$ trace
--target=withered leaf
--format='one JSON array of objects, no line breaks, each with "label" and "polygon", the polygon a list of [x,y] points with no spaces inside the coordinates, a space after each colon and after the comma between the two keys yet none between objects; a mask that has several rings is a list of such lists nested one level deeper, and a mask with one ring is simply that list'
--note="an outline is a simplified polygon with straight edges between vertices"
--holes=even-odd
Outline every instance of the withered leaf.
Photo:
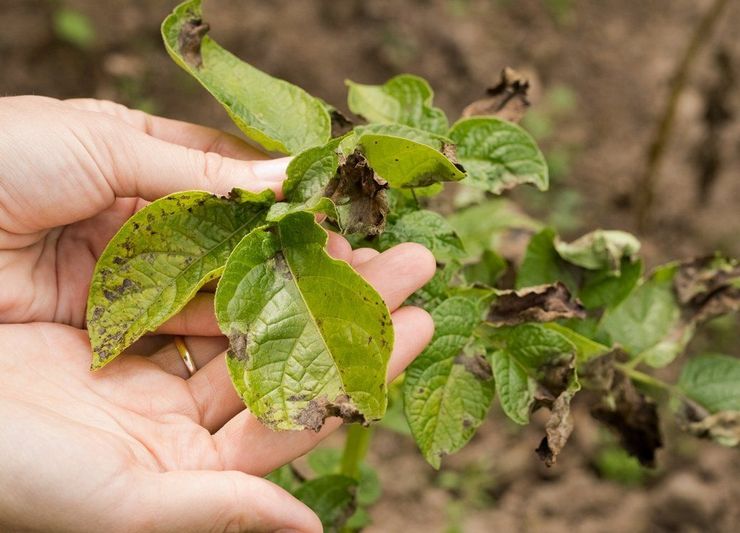
[{"label": "withered leaf", "polygon": [[732,447],[740,445],[740,411],[720,411],[696,421],[691,421],[685,424],[684,429],[695,436],[701,438],[707,438],[725,446]]},{"label": "withered leaf", "polygon": [[360,150],[357,150],[345,157],[340,157],[340,164],[336,175],[328,184],[323,195],[329,197],[337,207],[341,220],[338,221],[344,233],[362,233],[368,235],[376,235],[381,234],[385,226],[386,218],[389,209],[387,194],[388,185],[386,181],[379,177],[369,165],[367,160]]},{"label": "withered leaf", "polygon": [[722,314],[737,311],[740,307],[740,265],[736,261],[717,256],[705,256],[681,263],[674,278],[674,289],[679,302],[683,306],[685,320],[701,322]]},{"label": "withered leaf", "polygon": [[349,132],[353,126],[353,121],[346,116],[339,110],[329,105],[328,109],[331,120],[332,133],[332,137],[340,137]]},{"label": "withered leaf", "polygon": [[524,288],[520,290],[499,291],[496,299],[490,307],[487,320],[496,326],[515,325],[527,322],[547,322],[563,318],[585,318],[585,309],[577,299],[573,298],[566,286],[559,281],[555,283]]},{"label": "withered leaf", "polygon": [[654,467],[656,450],[662,446],[662,441],[656,404],[637,389],[627,375],[613,365],[615,361],[624,358],[623,352],[615,351],[594,359],[586,365],[583,374],[584,382],[590,384],[600,383],[601,400],[591,408],[591,415],[617,433],[625,450],[637,458],[642,465]]},{"label": "withered leaf", "polygon": [[511,122],[520,122],[530,104],[527,95],[529,88],[529,80],[519,72],[509,67],[505,67],[501,72],[500,80],[498,84],[486,90],[486,97],[475,101],[467,106],[462,113],[463,117],[483,115],[495,116]]},{"label": "withered leaf", "polygon": [[573,430],[573,418],[570,411],[570,404],[573,397],[573,392],[569,391],[563,391],[555,400],[550,408],[551,413],[545,426],[545,430],[546,434],[535,451],[540,459],[549,467],[556,463],[557,457],[564,447],[568,440]]}]

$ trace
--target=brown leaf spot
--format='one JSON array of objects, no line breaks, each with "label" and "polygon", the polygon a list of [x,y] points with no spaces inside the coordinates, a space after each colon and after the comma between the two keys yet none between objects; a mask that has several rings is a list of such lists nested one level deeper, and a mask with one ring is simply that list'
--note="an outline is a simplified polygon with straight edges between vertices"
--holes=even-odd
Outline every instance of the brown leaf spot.
[{"label": "brown leaf spot", "polygon": [[344,394],[341,394],[331,403],[326,396],[321,396],[310,401],[306,407],[300,411],[294,419],[295,422],[305,427],[316,432],[320,431],[326,419],[333,416],[339,417],[346,423],[358,422],[363,424],[367,424],[365,417],[359,412],[348,396]]},{"label": "brown leaf spot", "polygon": [[488,381],[493,378],[492,369],[490,364],[484,356],[480,354],[472,355],[467,355],[462,353],[455,357],[454,362],[456,364],[460,364],[470,373],[476,378],[482,381]]},{"label": "brown leaf spot", "polygon": [[389,207],[386,190],[389,188],[387,182],[378,176],[369,165],[366,158],[358,149],[345,158],[340,157],[340,164],[336,175],[328,184],[323,195],[328,197],[338,206],[349,205],[349,214],[346,220],[342,220],[344,233],[363,233],[367,235],[377,235],[383,232]]},{"label": "brown leaf spot", "polygon": [[463,117],[477,116],[481,115],[494,116],[512,122],[520,122],[530,104],[527,95],[529,87],[529,80],[520,73],[509,67],[502,69],[500,82],[495,86],[487,89],[485,97],[475,101],[466,107],[462,113]]},{"label": "brown leaf spot", "polygon": [[487,320],[496,326],[509,325],[515,325],[527,322],[547,322],[563,318],[585,318],[585,309],[577,299],[573,298],[565,285],[560,282],[554,284],[535,286],[516,291],[501,291],[489,309]]},{"label": "brown leaf spot", "polygon": [[181,28],[178,39],[178,47],[181,55],[187,63],[196,68],[200,68],[202,65],[201,46],[202,38],[206,35],[210,28],[209,24],[204,22],[199,18],[195,18],[186,21]]},{"label": "brown leaf spot", "polygon": [[247,334],[241,332],[233,329],[228,335],[230,346],[230,354],[239,361],[245,363],[249,360],[249,355],[247,349]]},{"label": "brown leaf spot", "polygon": [[354,124],[352,120],[345,116],[342,112],[335,108],[331,108],[329,111],[331,121],[332,137],[339,137],[345,134],[351,130]]}]

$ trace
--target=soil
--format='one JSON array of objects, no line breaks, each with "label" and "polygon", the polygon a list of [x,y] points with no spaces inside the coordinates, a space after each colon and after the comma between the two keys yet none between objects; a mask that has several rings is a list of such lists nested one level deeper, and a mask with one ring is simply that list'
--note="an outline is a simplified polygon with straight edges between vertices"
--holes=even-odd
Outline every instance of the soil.
[{"label": "soil", "polygon": [[[532,125],[547,123],[551,132],[539,132],[545,151],[554,158],[565,155],[567,164],[558,171],[548,200],[527,191],[513,194],[534,214],[551,218],[569,237],[594,226],[636,231],[633,192],[645,165],[646,149],[667,96],[671,76],[697,22],[711,0],[374,0],[272,0],[207,0],[206,13],[212,36],[233,52],[274,75],[290,80],[346,111],[344,78],[375,84],[403,71],[425,76],[436,89],[436,101],[452,118],[498,80],[500,70],[508,65],[526,72],[531,81]],[[384,495],[373,509],[371,531],[467,531],[621,532],[628,531],[731,532],[740,524],[740,456],[736,451],[678,436],[670,416],[663,416],[668,447],[659,453],[657,472],[633,489],[598,476],[594,463],[605,438],[581,405],[576,405],[576,431],[554,467],[546,469],[533,453],[542,436],[544,423],[540,418],[529,428],[513,427],[496,408],[469,446],[459,454],[446,459],[441,474],[426,466],[409,438],[379,428],[369,461],[379,469]],[[0,0],[2,17],[0,93],[107,98],[164,115],[235,131],[223,110],[165,55],[157,27],[176,0]],[[713,36],[702,49],[679,104],[672,137],[658,175],[656,200],[648,228],[639,234],[649,264],[721,250],[740,257],[740,38],[740,3],[731,1]],[[64,41],[53,30],[54,10],[63,5],[89,16],[96,33],[91,47],[81,48]],[[714,338],[725,352],[740,355],[736,320]],[[564,89],[572,103],[564,106],[553,101]],[[691,350],[706,349],[707,338],[698,338]]]}]

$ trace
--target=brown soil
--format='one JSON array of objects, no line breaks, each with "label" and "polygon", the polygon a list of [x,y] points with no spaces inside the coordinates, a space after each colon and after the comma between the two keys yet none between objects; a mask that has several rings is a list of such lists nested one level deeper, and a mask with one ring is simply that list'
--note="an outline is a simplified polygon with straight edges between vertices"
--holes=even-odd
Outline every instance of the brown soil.
[{"label": "brown soil", "polygon": [[[305,0],[208,0],[205,11],[214,37],[229,49],[262,69],[298,84],[344,109],[344,78],[375,84],[403,71],[425,76],[436,89],[436,101],[453,117],[497,80],[500,69],[508,64],[531,74],[533,111],[549,117],[553,131],[543,142],[546,151],[566,151],[572,159],[555,181],[550,202],[526,193],[515,194],[535,214],[569,219],[565,232],[572,234],[595,226],[635,230],[631,191],[644,166],[646,147],[667,94],[671,74],[709,0],[521,0]],[[543,434],[541,421],[525,429],[514,428],[496,409],[470,445],[443,465],[448,472],[459,474],[463,488],[454,488],[423,462],[410,439],[379,429],[370,460],[378,468],[386,492],[373,511],[373,531],[446,531],[456,523],[461,531],[558,531],[613,532],[632,531],[731,532],[740,524],[740,455],[730,450],[676,436],[659,456],[659,471],[641,487],[631,489],[598,477],[592,463],[604,438],[582,408],[578,410],[574,438],[553,468],[540,466],[533,451]],[[2,17],[0,94],[41,94],[63,98],[84,96],[110,99],[165,115],[234,130],[222,109],[165,55],[157,27],[176,1],[148,0],[0,0]],[[675,128],[659,177],[658,196],[649,230],[640,235],[649,263],[721,249],[740,257],[740,89],[739,3],[731,2],[712,39],[703,48],[679,106]],[[64,4],[90,16],[96,31],[95,46],[85,51],[58,39],[52,29],[53,6]],[[556,87],[567,87],[576,104],[567,112],[549,112],[548,96]],[[721,342],[724,351],[740,355],[737,331],[730,331]],[[707,341],[698,339],[693,349],[704,349]],[[666,416],[666,431],[673,433],[670,417]]]}]

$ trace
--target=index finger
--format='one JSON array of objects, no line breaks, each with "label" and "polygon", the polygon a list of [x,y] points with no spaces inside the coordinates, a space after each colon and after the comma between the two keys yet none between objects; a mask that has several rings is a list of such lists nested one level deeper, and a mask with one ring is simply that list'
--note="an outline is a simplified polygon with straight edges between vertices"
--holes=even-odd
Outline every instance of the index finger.
[{"label": "index finger", "polygon": [[115,117],[140,131],[158,139],[171,143],[205,152],[213,152],[229,158],[248,160],[258,160],[269,159],[268,155],[238,137],[214,128],[199,125],[149,114],[139,110],[132,110],[121,104],[107,100],[87,99],[67,99],[65,103],[77,109],[104,113]]}]

